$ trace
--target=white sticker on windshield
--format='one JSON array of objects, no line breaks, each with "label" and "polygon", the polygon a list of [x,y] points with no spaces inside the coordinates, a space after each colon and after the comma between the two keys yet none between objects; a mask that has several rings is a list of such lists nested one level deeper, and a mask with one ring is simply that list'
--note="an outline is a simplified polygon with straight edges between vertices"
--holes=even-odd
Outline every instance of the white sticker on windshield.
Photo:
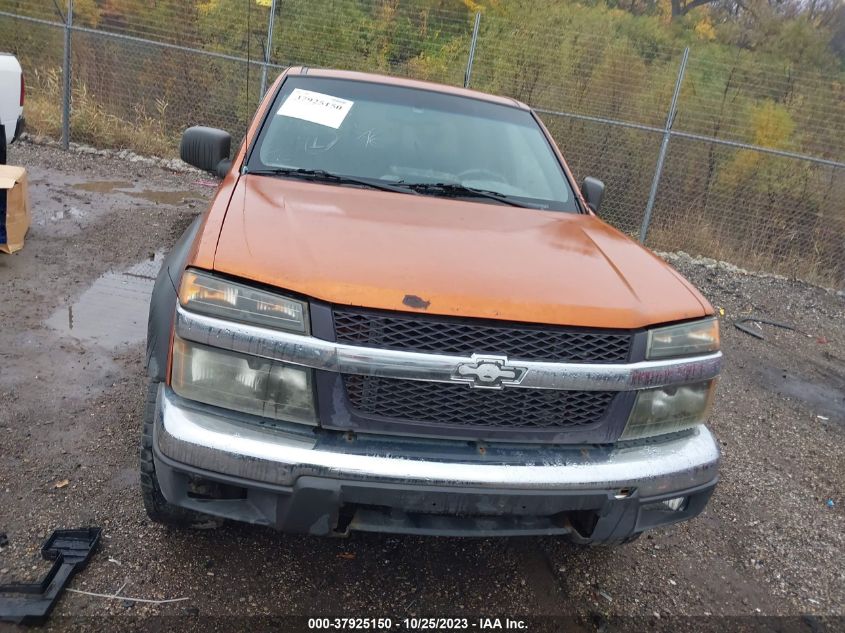
[{"label": "white sticker on windshield", "polygon": [[287,98],[278,111],[277,115],[297,118],[335,129],[339,128],[355,102],[328,95],[296,88]]}]

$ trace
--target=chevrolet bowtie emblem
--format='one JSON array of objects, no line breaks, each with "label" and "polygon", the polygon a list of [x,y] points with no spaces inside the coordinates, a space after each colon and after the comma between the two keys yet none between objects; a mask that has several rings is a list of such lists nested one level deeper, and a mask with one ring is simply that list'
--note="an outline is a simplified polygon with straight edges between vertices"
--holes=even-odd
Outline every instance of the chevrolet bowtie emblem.
[{"label": "chevrolet bowtie emblem", "polygon": [[453,381],[466,383],[472,388],[502,389],[507,386],[517,385],[523,380],[528,368],[509,365],[507,357],[501,356],[485,356],[473,354],[472,361],[458,364],[450,377]]}]

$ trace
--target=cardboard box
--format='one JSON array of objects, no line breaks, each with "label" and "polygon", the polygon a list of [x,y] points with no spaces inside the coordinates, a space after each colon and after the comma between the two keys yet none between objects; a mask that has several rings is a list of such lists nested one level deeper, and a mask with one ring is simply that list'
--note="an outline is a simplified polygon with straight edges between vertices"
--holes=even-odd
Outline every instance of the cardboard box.
[{"label": "cardboard box", "polygon": [[12,253],[21,249],[24,243],[24,238],[30,225],[31,216],[27,188],[26,171],[23,167],[0,165],[0,251],[7,253]]}]

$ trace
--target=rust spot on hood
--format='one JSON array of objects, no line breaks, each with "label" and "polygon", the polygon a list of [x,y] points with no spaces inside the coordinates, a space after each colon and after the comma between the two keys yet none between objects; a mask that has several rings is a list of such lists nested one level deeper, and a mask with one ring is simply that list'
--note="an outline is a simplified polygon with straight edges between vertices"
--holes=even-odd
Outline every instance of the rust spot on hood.
[{"label": "rust spot on hood", "polygon": [[409,307],[417,309],[421,309],[425,310],[429,307],[431,302],[425,300],[418,296],[414,295],[405,295],[403,300],[403,304]]}]

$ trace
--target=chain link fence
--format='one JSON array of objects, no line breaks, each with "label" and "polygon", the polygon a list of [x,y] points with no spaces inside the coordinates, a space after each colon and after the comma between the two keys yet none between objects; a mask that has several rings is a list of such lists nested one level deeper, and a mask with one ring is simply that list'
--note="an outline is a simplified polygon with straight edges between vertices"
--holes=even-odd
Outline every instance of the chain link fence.
[{"label": "chain link fence", "polygon": [[653,248],[723,259],[747,268],[791,275],[835,287],[845,287],[845,81],[783,64],[765,64],[748,52],[700,45],[685,50],[654,33],[649,37],[602,28],[579,29],[543,14],[540,8],[516,16],[505,11],[480,13],[448,8],[449,3],[410,0],[207,0],[203,2],[59,0],[0,0],[0,46],[18,55],[28,78],[27,118],[31,130],[69,142],[124,148],[164,157],[175,155],[181,130],[196,123],[220,127],[240,138],[264,90],[286,66],[298,64],[379,72],[460,85],[517,98],[535,108],[566,155],[577,177],[597,176],[608,184],[603,218]]}]

